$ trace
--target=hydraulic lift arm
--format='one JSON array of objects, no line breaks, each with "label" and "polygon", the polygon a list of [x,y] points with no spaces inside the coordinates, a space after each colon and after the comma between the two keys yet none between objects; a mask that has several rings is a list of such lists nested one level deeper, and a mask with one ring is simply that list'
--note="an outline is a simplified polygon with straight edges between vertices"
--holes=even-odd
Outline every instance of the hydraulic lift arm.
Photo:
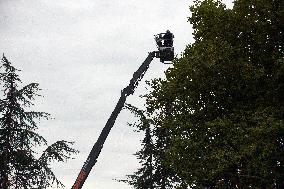
[{"label": "hydraulic lift arm", "polygon": [[127,96],[128,96],[134,93],[135,88],[138,84],[138,82],[142,79],[150,64],[154,57],[157,57],[157,53],[155,50],[154,52],[150,52],[148,56],[135,73],[134,71],[133,77],[130,81],[129,85],[126,87],[121,91],[121,95],[117,103],[115,108],[111,114],[111,115],[105,125],[97,141],[94,145],[90,153],[79,174],[73,186],[72,185],[72,189],[81,189],[92,168],[95,164],[100,153],[103,147],[103,145],[108,135],[114,124],[117,117],[124,106]]}]

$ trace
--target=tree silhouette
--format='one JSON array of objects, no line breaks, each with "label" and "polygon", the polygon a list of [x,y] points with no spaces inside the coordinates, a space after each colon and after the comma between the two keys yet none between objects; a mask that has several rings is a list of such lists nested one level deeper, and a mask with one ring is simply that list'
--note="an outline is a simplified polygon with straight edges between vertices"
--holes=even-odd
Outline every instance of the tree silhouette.
[{"label": "tree silhouette", "polygon": [[1,87],[3,94],[0,100],[0,189],[15,189],[46,188],[50,186],[54,186],[59,187],[63,185],[55,176],[50,167],[50,163],[53,161],[66,161],[71,155],[78,152],[69,146],[73,143],[62,140],[55,143],[47,147],[40,157],[36,159],[35,155],[37,154],[36,149],[38,146],[47,145],[47,141],[35,131],[38,129],[37,123],[42,119],[49,119],[50,115],[45,112],[27,111],[34,105],[33,101],[40,90],[37,83],[31,83],[19,89],[18,84],[22,83],[17,73],[20,71],[13,67],[3,54],[0,78]]},{"label": "tree silhouette", "polygon": [[[155,146],[155,150],[160,151],[163,157],[166,167],[171,168],[180,180],[182,188],[254,188],[258,189],[269,188],[284,188],[284,92],[284,0],[236,0],[232,9],[228,9],[220,0],[196,0],[194,4],[190,9],[192,13],[189,20],[193,27],[195,42],[188,45],[182,55],[173,62],[173,66],[167,70],[165,79],[153,79],[150,84],[153,90],[146,95],[146,114],[151,116],[153,121],[152,129],[154,138],[158,139],[164,135],[166,140],[159,140],[161,148]],[[172,108],[167,114],[167,107]]]}]

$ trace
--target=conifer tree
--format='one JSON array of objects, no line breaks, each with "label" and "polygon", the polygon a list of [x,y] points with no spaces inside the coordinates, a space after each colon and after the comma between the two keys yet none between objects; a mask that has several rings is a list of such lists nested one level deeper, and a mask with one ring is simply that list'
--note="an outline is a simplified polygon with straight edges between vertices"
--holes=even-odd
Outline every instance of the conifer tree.
[{"label": "conifer tree", "polygon": [[[70,155],[78,152],[71,147],[72,143],[62,140],[56,142],[48,147],[45,139],[36,132],[38,128],[38,122],[42,119],[49,119],[50,115],[45,112],[38,112],[30,110],[33,105],[33,101],[36,96],[40,96],[38,93],[40,89],[38,83],[31,83],[21,88],[18,87],[21,82],[18,73],[20,71],[13,67],[3,54],[0,78],[1,88],[3,93],[0,99],[0,189],[23,189],[38,188],[43,189],[52,186],[59,187],[63,185],[55,176],[50,167],[50,163],[54,161],[64,161],[70,158]],[[35,157],[38,152],[37,152],[36,148],[43,145],[47,146],[46,149],[39,158]]]},{"label": "conifer tree", "polygon": [[143,111],[129,104],[128,103],[125,107],[132,112],[135,116],[139,118],[139,122],[138,123],[130,124],[129,125],[133,127],[138,131],[144,131],[145,133],[144,139],[142,141],[142,145],[141,143],[142,149],[134,154],[136,155],[136,156],[140,163],[142,167],[137,170],[137,171],[130,175],[127,175],[127,179],[125,180],[119,180],[121,181],[129,184],[133,186],[134,188],[139,189],[154,189],[154,185],[155,185],[153,178],[154,165],[153,156],[153,149],[154,151],[153,141],[151,135],[152,135],[150,125],[150,120],[146,118]]},{"label": "conifer tree", "polygon": [[[133,127],[139,131],[145,132],[145,135],[143,139],[141,144],[142,148],[135,154],[141,165],[141,167],[131,175],[127,175],[127,180],[120,180],[131,185],[136,189],[152,189],[156,188],[163,189],[168,189],[175,188],[178,180],[173,170],[166,165],[165,153],[168,148],[169,143],[166,130],[161,127],[153,128],[153,124],[159,124],[154,122],[159,120],[154,120],[148,115],[146,111],[137,108],[127,103],[126,108],[129,110],[139,119],[139,121],[129,125]],[[166,115],[170,113],[168,108],[165,110]]]}]

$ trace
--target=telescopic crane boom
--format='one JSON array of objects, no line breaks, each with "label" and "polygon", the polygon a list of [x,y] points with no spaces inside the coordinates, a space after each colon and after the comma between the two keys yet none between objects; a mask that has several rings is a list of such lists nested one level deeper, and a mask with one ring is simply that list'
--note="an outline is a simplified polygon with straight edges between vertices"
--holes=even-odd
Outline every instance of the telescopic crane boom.
[{"label": "telescopic crane boom", "polygon": [[[97,159],[103,147],[105,141],[114,124],[117,117],[121,111],[124,106],[126,99],[129,95],[133,94],[136,87],[137,87],[138,83],[143,77],[149,66],[154,57],[160,58],[161,62],[168,61],[172,61],[174,57],[174,49],[172,46],[172,41],[169,43],[168,42],[173,39],[173,34],[171,39],[162,37],[165,36],[165,33],[162,33],[155,36],[155,40],[156,40],[159,51],[150,52],[145,60],[135,73],[134,71],[133,77],[130,81],[129,85],[121,91],[121,95],[114,109],[106,123],[97,141],[94,145],[75,182],[71,189],[81,189],[91,170],[97,161]],[[160,46],[161,42],[164,42],[164,45]],[[170,44],[168,46],[166,44]]]}]

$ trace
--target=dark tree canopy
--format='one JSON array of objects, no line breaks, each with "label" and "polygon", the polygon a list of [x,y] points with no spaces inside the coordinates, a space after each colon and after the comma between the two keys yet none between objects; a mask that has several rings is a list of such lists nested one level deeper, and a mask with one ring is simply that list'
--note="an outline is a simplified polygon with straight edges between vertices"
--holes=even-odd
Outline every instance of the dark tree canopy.
[{"label": "dark tree canopy", "polygon": [[[0,189],[22,189],[39,188],[43,189],[52,186],[64,186],[55,176],[50,168],[50,164],[54,161],[64,161],[71,157],[69,155],[78,152],[69,146],[73,143],[62,140],[48,146],[47,145],[47,141],[36,132],[38,128],[38,121],[42,119],[48,119],[50,115],[44,112],[40,112],[30,111],[34,99],[38,94],[39,88],[37,83],[32,83],[20,88],[19,87],[21,81],[18,75],[19,70],[13,67],[11,63],[3,55],[0,76],[0,81],[2,92],[0,99]],[[43,145],[48,147],[46,149],[39,158],[34,157],[38,154],[36,148]]]},{"label": "dark tree canopy", "polygon": [[[206,188],[284,188],[284,57],[284,0],[236,0],[232,9],[227,9],[225,5],[216,0],[196,1],[190,8],[192,14],[188,20],[193,25],[195,42],[187,46],[181,57],[175,60],[173,66],[166,73],[166,79],[154,79],[150,83],[153,90],[146,96],[147,115],[152,119],[154,130],[162,127],[167,136],[165,156],[163,161],[173,170],[182,183],[181,187]],[[154,137],[158,137],[158,133],[154,133]]]}]

